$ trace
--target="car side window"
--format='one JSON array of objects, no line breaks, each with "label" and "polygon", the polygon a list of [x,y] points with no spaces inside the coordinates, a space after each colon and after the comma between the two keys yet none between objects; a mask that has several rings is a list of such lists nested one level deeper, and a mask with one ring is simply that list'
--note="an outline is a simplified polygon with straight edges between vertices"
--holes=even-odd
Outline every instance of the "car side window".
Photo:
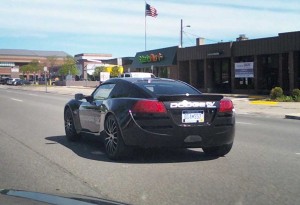
[{"label": "car side window", "polygon": [[98,88],[94,93],[93,96],[94,100],[102,100],[107,99],[113,89],[115,85],[116,84],[104,84],[99,87]]},{"label": "car side window", "polygon": [[121,83],[117,85],[116,85],[114,90],[111,93],[110,97],[113,98],[129,97],[129,96],[131,92],[131,86],[126,85],[126,84]]}]

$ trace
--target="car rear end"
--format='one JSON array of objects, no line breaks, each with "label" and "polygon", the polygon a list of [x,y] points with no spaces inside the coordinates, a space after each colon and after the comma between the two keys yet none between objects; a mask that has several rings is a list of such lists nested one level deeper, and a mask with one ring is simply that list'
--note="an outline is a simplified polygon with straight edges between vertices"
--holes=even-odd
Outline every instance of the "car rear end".
[{"label": "car rear end", "polygon": [[[222,95],[204,95],[194,88],[184,83],[176,81],[174,83],[157,80],[157,83],[147,83],[139,86],[144,86],[149,91],[155,94],[156,98],[150,99],[141,99],[136,102],[130,111],[131,121],[124,131],[125,140],[126,144],[144,147],[205,147],[220,146],[226,144],[232,144],[234,138],[235,124],[234,107],[230,99],[224,99]],[[165,82],[166,87],[163,87]],[[156,88],[160,91],[155,91]]]}]

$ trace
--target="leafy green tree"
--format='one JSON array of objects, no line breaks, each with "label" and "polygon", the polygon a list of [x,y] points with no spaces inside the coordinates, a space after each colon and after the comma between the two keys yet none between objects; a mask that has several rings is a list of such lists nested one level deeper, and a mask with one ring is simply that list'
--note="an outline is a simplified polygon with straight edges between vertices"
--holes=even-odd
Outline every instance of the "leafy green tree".
[{"label": "leafy green tree", "polygon": [[42,65],[38,62],[40,61],[34,60],[29,63],[31,71],[30,69],[30,72],[36,73],[42,69]]},{"label": "leafy green tree", "polygon": [[[34,73],[35,77],[36,76],[36,75],[42,68],[42,66],[39,61],[35,60],[32,61],[28,64],[23,66],[22,65],[20,69],[24,76],[25,73]],[[35,78],[33,79],[36,80]]]},{"label": "leafy green tree", "polygon": [[31,70],[30,65],[28,64],[26,65],[24,65],[20,67],[20,71],[24,74],[23,75],[26,73],[29,73]]},{"label": "leafy green tree", "polygon": [[64,60],[64,62],[59,70],[59,74],[65,76],[69,74],[72,75],[76,75],[78,74],[78,70],[76,66],[76,63],[73,57],[69,56],[67,56]]}]

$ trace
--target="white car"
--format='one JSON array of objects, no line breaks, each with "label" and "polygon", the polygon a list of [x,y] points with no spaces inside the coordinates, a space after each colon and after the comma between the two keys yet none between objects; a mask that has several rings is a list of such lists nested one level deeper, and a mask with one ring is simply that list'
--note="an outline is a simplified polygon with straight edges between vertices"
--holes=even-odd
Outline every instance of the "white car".
[{"label": "white car", "polygon": [[124,73],[119,75],[119,77],[124,78],[124,77],[127,78],[125,77],[138,78],[155,78],[156,76],[154,74],[145,72],[127,72],[129,73]]}]

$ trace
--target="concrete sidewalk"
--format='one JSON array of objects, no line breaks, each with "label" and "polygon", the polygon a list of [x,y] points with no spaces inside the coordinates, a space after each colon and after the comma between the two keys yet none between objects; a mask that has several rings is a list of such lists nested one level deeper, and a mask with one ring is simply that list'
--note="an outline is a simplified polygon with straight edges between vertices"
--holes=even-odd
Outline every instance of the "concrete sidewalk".
[{"label": "concrete sidewalk", "polygon": [[[237,114],[247,114],[263,116],[281,118],[296,119],[300,120],[300,103],[294,102],[276,102],[266,101],[262,100],[267,96],[253,96],[245,95],[227,94],[223,94],[226,98],[230,98],[233,102]],[[59,94],[68,95],[71,97],[77,93],[81,93],[85,95],[90,95],[95,88],[88,87],[58,86],[50,86],[46,88],[48,93],[55,93]],[[7,89],[30,90],[30,91],[45,92],[46,94],[46,90],[45,86],[12,86],[0,85],[0,88]]]}]

